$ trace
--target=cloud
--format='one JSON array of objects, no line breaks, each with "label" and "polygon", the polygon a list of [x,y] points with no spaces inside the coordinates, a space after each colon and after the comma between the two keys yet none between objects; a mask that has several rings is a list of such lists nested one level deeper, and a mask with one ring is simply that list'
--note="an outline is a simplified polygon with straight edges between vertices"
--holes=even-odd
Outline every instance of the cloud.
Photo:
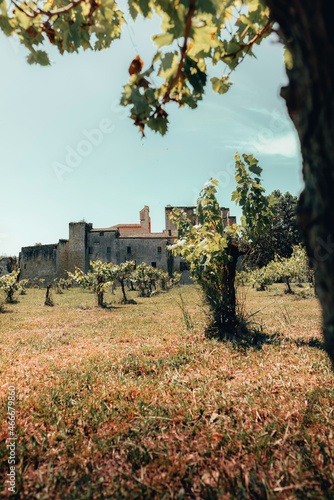
[{"label": "cloud", "polygon": [[281,155],[289,158],[293,158],[299,156],[300,152],[300,148],[298,142],[294,133],[290,133],[276,138],[266,143],[259,143],[257,149],[260,153],[268,155]]},{"label": "cloud", "polygon": [[[259,114],[269,117],[275,116],[274,115],[279,113],[275,108],[275,110],[267,109],[269,108],[252,107],[250,106],[245,109],[246,112],[250,112]],[[281,109],[280,111],[281,116],[282,114]]]},{"label": "cloud", "polygon": [[289,158],[296,158],[300,156],[300,147],[298,141],[294,132],[289,132],[279,136],[277,136],[268,128],[264,128],[259,133],[255,133],[248,141],[231,141],[225,146],[241,152],[246,151],[254,154],[259,153],[263,155],[280,155]]}]

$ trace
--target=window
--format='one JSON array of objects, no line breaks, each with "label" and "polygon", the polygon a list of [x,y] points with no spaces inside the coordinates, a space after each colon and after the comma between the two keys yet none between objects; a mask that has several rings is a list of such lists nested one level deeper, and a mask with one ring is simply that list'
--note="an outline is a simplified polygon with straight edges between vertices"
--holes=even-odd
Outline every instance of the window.
[{"label": "window", "polygon": [[107,253],[110,254],[111,252],[111,247],[107,247]]},{"label": "window", "polygon": [[156,262],[152,262],[151,265],[153,268],[156,268]]},{"label": "window", "polygon": [[89,254],[92,254],[93,252],[93,248],[91,247],[89,247]]},{"label": "window", "polygon": [[189,269],[189,264],[186,262],[180,262],[180,270],[181,272],[186,271],[190,270]]},{"label": "window", "polygon": [[161,246],[158,246],[157,249],[158,253],[161,253]]},{"label": "window", "polygon": [[129,246],[127,246],[127,254],[131,254],[131,247]]},{"label": "window", "polygon": [[168,235],[171,236],[171,230],[168,230]]},{"label": "window", "polygon": [[26,264],[24,264],[24,269],[26,269]]},{"label": "window", "polygon": [[101,236],[104,236],[104,231],[102,231],[98,234]]}]

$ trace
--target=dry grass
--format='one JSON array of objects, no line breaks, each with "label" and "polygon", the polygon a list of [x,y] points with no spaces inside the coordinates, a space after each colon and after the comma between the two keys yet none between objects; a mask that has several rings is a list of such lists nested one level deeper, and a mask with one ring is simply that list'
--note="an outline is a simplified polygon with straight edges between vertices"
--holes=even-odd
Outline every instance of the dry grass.
[{"label": "dry grass", "polygon": [[316,299],[283,296],[281,286],[269,292],[257,292],[246,289],[246,311],[250,313],[261,310],[253,319],[261,324],[254,342],[240,345],[204,338],[205,316],[196,286],[182,287],[182,295],[193,326],[186,328],[177,289],[149,298],[136,298],[137,305],[118,305],[116,296],[108,295],[106,300],[115,301],[108,309],[97,309],[93,295],[79,290],[68,290],[62,295],[54,294],[55,308],[43,306],[45,290],[28,290],[27,296],[19,296],[19,303],[6,306],[6,312],[0,315],[1,381],[1,419],[0,442],[1,475],[3,482],[8,471],[6,440],[7,387],[14,384],[19,400],[17,406],[17,498],[60,499],[173,499],[334,499],[333,377],[320,334],[320,310]]}]

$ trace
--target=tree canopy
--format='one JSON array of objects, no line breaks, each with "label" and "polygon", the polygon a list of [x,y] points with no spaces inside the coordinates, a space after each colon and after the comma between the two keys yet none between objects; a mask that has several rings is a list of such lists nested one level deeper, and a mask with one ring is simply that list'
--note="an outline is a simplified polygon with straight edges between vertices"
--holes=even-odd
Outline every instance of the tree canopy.
[{"label": "tree canopy", "polygon": [[[175,102],[181,107],[196,108],[198,103],[203,97],[207,81],[208,66],[218,66],[218,76],[211,77],[211,84],[214,91],[224,95],[231,86],[230,74],[246,56],[254,56],[253,48],[273,31],[273,23],[269,17],[269,10],[264,0],[180,0],[175,3],[167,0],[130,0],[125,5],[134,20],[139,16],[150,18],[155,14],[161,17],[161,32],[152,37],[157,49],[152,61],[142,61],[139,54],[132,62],[128,61],[130,78],[123,91],[121,104],[131,107],[131,117],[143,134],[146,126],[164,135],[168,127],[167,103]],[[50,60],[45,46],[47,42],[57,47],[61,54],[77,52],[81,49],[101,50],[108,48],[114,40],[120,38],[125,21],[124,15],[114,0],[76,0],[64,5],[61,0],[33,1],[13,1],[8,5],[5,0],[0,0],[0,27],[7,36],[17,36],[29,52],[27,60],[29,64],[50,65]]]},{"label": "tree canopy", "polygon": [[288,192],[282,194],[279,190],[275,190],[272,194],[276,201],[273,206],[274,217],[268,231],[260,238],[247,259],[247,265],[251,267],[262,267],[268,265],[273,259],[275,255],[282,258],[287,258],[291,257],[294,246],[302,243],[300,232],[297,223],[297,216],[296,212],[297,206],[297,197],[293,196]]}]

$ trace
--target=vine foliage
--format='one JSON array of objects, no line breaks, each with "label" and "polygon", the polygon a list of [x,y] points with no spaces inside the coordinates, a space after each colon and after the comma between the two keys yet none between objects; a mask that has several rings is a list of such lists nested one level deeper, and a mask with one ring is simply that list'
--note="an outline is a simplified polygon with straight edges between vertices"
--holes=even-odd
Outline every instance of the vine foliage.
[{"label": "vine foliage", "polygon": [[196,211],[199,223],[193,226],[184,211],[174,208],[171,218],[178,230],[178,239],[172,247],[173,252],[182,256],[189,264],[192,278],[201,286],[206,300],[211,311],[211,327],[221,336],[233,336],[240,330],[241,318],[237,315],[235,284],[236,269],[238,258],[248,252],[262,234],[270,227],[273,217],[273,208],[274,200],[272,195],[266,196],[260,180],[262,169],[253,155],[242,154],[242,160],[238,153],[235,157],[235,175],[237,186],[231,197],[242,207],[243,216],[240,224],[225,225],[223,221],[221,210],[216,196],[218,181],[211,179],[205,184],[198,198]]},{"label": "vine foliage", "polygon": [[[130,116],[143,135],[146,126],[164,136],[168,127],[167,103],[174,102],[181,107],[196,108],[203,97],[208,78],[208,65],[217,66],[216,75],[210,79],[213,90],[220,94],[226,93],[231,86],[230,73],[248,56],[254,56],[254,47],[272,32],[273,24],[269,16],[269,10],[264,0],[180,0],[176,2],[169,0],[129,0],[125,6],[134,21],[139,17],[150,18],[155,14],[161,18],[161,32],[153,36],[156,51],[151,61],[143,62],[139,53],[129,65],[130,80],[124,87],[121,102],[124,106],[130,106]],[[79,50],[101,50],[109,48],[113,41],[120,38],[125,22],[125,16],[114,0],[73,0],[67,3],[62,0],[13,0],[9,3],[5,0],[0,0],[0,29],[8,36],[15,36],[28,49],[28,64],[50,65],[47,49],[49,43],[56,47],[61,54],[79,52]]]}]

